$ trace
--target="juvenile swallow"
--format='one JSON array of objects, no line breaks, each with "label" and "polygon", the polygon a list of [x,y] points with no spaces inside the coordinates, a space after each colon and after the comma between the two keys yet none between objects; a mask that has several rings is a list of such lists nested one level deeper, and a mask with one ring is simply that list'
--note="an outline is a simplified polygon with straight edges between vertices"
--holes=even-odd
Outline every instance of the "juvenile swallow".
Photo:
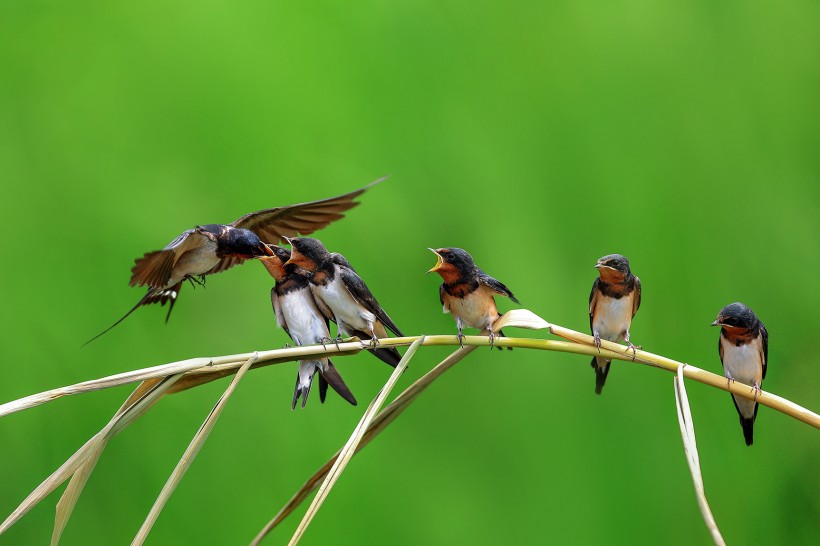
[{"label": "juvenile swallow", "polygon": [[[396,335],[403,338],[403,334],[383,309],[364,282],[342,254],[328,252],[324,245],[317,239],[302,237],[286,239],[292,246],[291,258],[287,263],[296,265],[307,273],[314,298],[323,315],[337,323],[339,336],[346,335],[356,336],[362,339],[371,338],[374,346],[378,344],[378,338],[388,337],[385,327]],[[402,357],[395,348],[375,348],[369,350],[386,363],[395,367]]]},{"label": "juvenile swallow", "polygon": [[[737,381],[752,387],[757,395],[765,378],[768,358],[768,331],[752,310],[743,304],[736,302],[723,308],[711,326],[721,326],[721,333],[719,339],[719,354],[728,382]],[[746,445],[751,446],[753,442],[753,428],[758,408],[758,402],[732,394],[732,398],[739,415]]]},{"label": "juvenile swallow", "polygon": [[129,286],[148,286],[147,292],[132,309],[108,328],[90,340],[86,344],[103,335],[120,323],[139,307],[156,303],[169,304],[166,322],[169,318],[184,281],[204,285],[206,275],[222,272],[249,259],[270,255],[265,243],[278,243],[282,237],[308,234],[344,217],[343,212],[359,205],[354,199],[371,187],[385,179],[382,178],[362,188],[346,194],[316,201],[263,210],[247,214],[228,225],[216,224],[201,225],[185,231],[161,250],[147,253],[142,257],[135,260]]},{"label": "juvenile swallow", "polygon": [[[298,346],[320,343],[329,338],[328,320],[319,310],[311,292],[308,278],[300,272],[298,267],[293,264],[285,265],[291,256],[289,251],[276,245],[268,245],[274,255],[259,258],[276,282],[271,291],[271,300],[277,322]],[[328,357],[300,361],[292,403],[293,410],[301,396],[304,409],[315,374],[319,373],[320,400],[324,404],[328,384],[342,397],[354,406],[358,403],[355,398]]]},{"label": "juvenile swallow", "polygon": [[[444,281],[439,288],[440,301],[443,306],[443,312],[451,314],[457,323],[459,341],[463,341],[463,326],[487,330],[492,348],[496,336],[491,327],[500,316],[493,296],[498,295],[509,297],[515,303],[520,303],[509,289],[501,282],[487,274],[476,266],[470,254],[459,248],[443,248],[435,249],[429,248],[438,258],[436,265],[427,272],[438,272]],[[505,336],[500,330],[497,335]]]},{"label": "juvenile swallow", "polygon": [[[640,306],[641,300],[641,288],[640,279],[631,272],[628,259],[620,254],[612,254],[603,257],[597,261],[595,268],[600,272],[593,285],[589,299],[589,307],[590,325],[596,344],[600,350],[600,339],[617,342],[623,339],[634,352],[636,348],[630,341],[629,329],[633,318]],[[601,394],[611,365],[611,360],[595,356],[591,364],[596,374],[596,394]]]}]

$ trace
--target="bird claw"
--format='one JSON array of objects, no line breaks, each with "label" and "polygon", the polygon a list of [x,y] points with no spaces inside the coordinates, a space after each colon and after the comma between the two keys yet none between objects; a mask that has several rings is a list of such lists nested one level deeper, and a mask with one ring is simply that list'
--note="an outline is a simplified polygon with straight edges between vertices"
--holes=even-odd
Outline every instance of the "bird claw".
[{"label": "bird claw", "polygon": [[288,349],[292,347],[291,346],[289,343],[285,343],[283,347],[284,349]]},{"label": "bird claw", "polygon": [[374,348],[379,346],[380,342],[378,337],[374,335],[373,336],[370,341],[370,345]]},{"label": "bird claw", "polygon": [[340,343],[343,339],[341,335],[342,334],[337,334],[337,336],[334,340],[337,350],[341,350],[339,344],[340,346]]},{"label": "bird claw", "polygon": [[594,331],[593,334],[594,342],[597,348],[599,353],[600,353],[601,341],[600,334],[596,331]]},{"label": "bird claw", "polygon": [[330,341],[334,341],[329,337],[321,337],[319,341],[322,345],[324,350],[326,350],[327,349],[326,344],[332,342]]},{"label": "bird claw", "polygon": [[632,362],[636,361],[636,356],[637,350],[641,347],[635,345],[628,341],[627,340],[628,346],[625,352],[627,352],[631,349],[633,352]]},{"label": "bird claw", "polygon": [[733,377],[728,373],[730,372],[725,372],[725,374],[724,375],[727,380],[727,389],[729,389],[734,381]]},{"label": "bird claw", "polygon": [[490,342],[490,349],[492,350],[494,347],[494,341],[496,336],[494,332],[493,331],[488,329],[488,335]]},{"label": "bird claw", "polygon": [[465,336],[460,330],[457,335],[457,338],[459,342],[462,349],[464,348],[464,340]]},{"label": "bird claw", "polygon": [[752,389],[754,393],[753,399],[755,402],[757,398],[761,391],[760,385],[758,384],[756,380],[754,380],[752,385]]}]

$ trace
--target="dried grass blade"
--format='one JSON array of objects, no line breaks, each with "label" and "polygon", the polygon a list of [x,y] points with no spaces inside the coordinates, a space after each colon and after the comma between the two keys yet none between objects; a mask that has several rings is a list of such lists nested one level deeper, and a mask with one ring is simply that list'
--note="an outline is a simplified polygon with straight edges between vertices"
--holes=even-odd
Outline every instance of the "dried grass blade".
[{"label": "dried grass blade", "polygon": [[[436,379],[470,353],[478,348],[477,346],[467,346],[456,350],[429,372],[415,382],[402,393],[382,411],[378,414],[368,428],[356,449],[357,453],[373,440],[379,433],[391,423]],[[340,454],[341,450],[334,455],[316,472],[311,476],[257,535],[249,546],[258,546],[264,538],[268,534],[299,506],[309,495],[319,487],[321,480],[325,478],[336,461]]]},{"label": "dried grass blade", "polygon": [[57,504],[55,512],[55,522],[52,534],[51,543],[52,546],[57,546],[57,545],[80,496],[94,468],[107,444],[107,439],[103,437],[100,441],[90,448],[86,455],[82,464],[74,473],[66,489]]},{"label": "dried grass blade", "polygon": [[27,409],[67,396],[100,390],[149,379],[168,376],[209,366],[213,360],[206,358],[195,358],[178,362],[161,365],[104,377],[46,391],[5,403],[0,406],[0,417]]},{"label": "dried grass blade", "polygon": [[204,444],[222,412],[227,401],[233,393],[238,383],[257,358],[257,354],[255,354],[245,362],[200,427],[161,491],[158,497],[134,539],[131,545],[142,545],[150,532],[159,515],[186,472],[191,465]]},{"label": "dried grass blade", "polygon": [[[182,374],[177,374],[164,380],[125,409],[121,408],[103,429],[96,434],[36,488],[24,500],[0,526],[0,535],[13,525],[24,515],[58,487],[72,476],[89,460],[95,456],[99,457],[98,451],[102,451],[110,438],[145,412]],[[70,514],[74,507],[68,499],[64,504],[62,498],[58,505],[58,512]],[[75,482],[77,489],[76,496],[79,497],[84,481],[79,480]],[[55,520],[55,528],[65,525],[58,514]],[[74,490],[69,492],[68,487],[62,496],[67,498],[75,496]],[[93,470],[93,464],[88,471]]]},{"label": "dried grass blade", "polygon": [[409,362],[423,341],[422,338],[412,343],[403,356],[383,388],[379,392],[375,399],[371,402],[353,433],[343,448],[318,491],[302,520],[293,535],[289,543],[290,546],[295,546],[299,541],[355,452],[363,436],[379,410],[405,370]]},{"label": "dried grass blade", "polygon": [[692,416],[684,382],[683,363],[678,368],[674,383],[675,387],[676,407],[686,457],[692,477],[700,510],[707,526],[716,545],[725,546],[725,542],[719,530],[706,498],[702,474],[700,467]]},{"label": "dried grass blade", "polygon": [[505,312],[494,324],[493,329],[497,331],[506,327],[516,327],[528,329],[549,329],[552,325],[542,318],[534,313],[526,309],[516,309]]}]

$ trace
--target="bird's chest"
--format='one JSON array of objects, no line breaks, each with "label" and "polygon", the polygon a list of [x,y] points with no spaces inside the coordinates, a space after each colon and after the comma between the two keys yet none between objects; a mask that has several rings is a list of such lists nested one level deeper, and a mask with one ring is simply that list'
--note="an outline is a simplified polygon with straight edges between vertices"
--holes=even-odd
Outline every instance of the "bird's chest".
[{"label": "bird's chest", "polygon": [[633,303],[630,297],[615,298],[603,296],[599,298],[594,312],[593,321],[593,329],[599,333],[600,337],[609,341],[618,341],[629,328],[631,322]]},{"label": "bird's chest", "polygon": [[494,322],[498,317],[497,308],[491,293],[481,287],[473,291],[463,297],[454,296],[444,291],[443,297],[445,308],[453,315],[459,317],[466,326],[474,328],[486,328]]},{"label": "bird's chest", "polygon": [[172,272],[172,277],[168,284],[172,285],[188,276],[194,276],[206,273],[218,264],[220,259],[217,255],[217,242],[203,237],[204,241],[194,249],[185,252],[177,261]]},{"label": "bird's chest", "polygon": [[291,291],[280,298],[282,314],[288,326],[288,333],[298,345],[317,343],[324,338],[329,338],[329,332],[326,324],[318,309],[309,289],[305,286],[303,289]]},{"label": "bird's chest", "polygon": [[311,285],[314,296],[322,301],[332,312],[337,322],[342,322],[357,329],[364,330],[368,329],[368,324],[375,321],[375,316],[360,306],[347,289],[338,274],[334,278],[323,285]]},{"label": "bird's chest", "polygon": [[723,365],[724,369],[733,379],[742,383],[751,385],[755,380],[759,386],[762,380],[762,352],[759,346],[760,342],[756,339],[751,342],[738,346],[721,336],[721,343],[723,351]]}]

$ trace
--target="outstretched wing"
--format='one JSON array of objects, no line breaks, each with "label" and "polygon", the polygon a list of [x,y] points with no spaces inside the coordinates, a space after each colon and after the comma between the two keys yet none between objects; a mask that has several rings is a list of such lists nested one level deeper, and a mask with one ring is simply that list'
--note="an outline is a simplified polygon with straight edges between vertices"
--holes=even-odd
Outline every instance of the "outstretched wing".
[{"label": "outstretched wing", "polygon": [[307,235],[316,231],[343,217],[342,213],[358,205],[354,199],[370,188],[386,178],[382,178],[366,186],[346,194],[320,200],[264,210],[251,213],[241,217],[230,225],[249,230],[257,234],[265,243],[278,244],[283,236],[292,237],[299,235]]},{"label": "outstretched wing", "polygon": [[479,269],[478,274],[478,279],[480,283],[490,288],[494,291],[501,295],[508,297],[516,303],[520,303],[509,289],[502,283],[496,279],[488,275]]},{"label": "outstretched wing", "polygon": [[147,253],[141,258],[136,259],[131,271],[132,275],[129,285],[134,286],[147,285],[152,288],[159,289],[165,288],[170,278],[173,267],[183,254],[200,246],[214,236],[196,228],[185,231],[160,251]]},{"label": "outstretched wing", "polygon": [[382,308],[378,302],[364,282],[352,268],[340,266],[341,279],[348,291],[355,300],[373,314],[389,329],[396,335],[402,337],[404,336],[392,320]]}]

